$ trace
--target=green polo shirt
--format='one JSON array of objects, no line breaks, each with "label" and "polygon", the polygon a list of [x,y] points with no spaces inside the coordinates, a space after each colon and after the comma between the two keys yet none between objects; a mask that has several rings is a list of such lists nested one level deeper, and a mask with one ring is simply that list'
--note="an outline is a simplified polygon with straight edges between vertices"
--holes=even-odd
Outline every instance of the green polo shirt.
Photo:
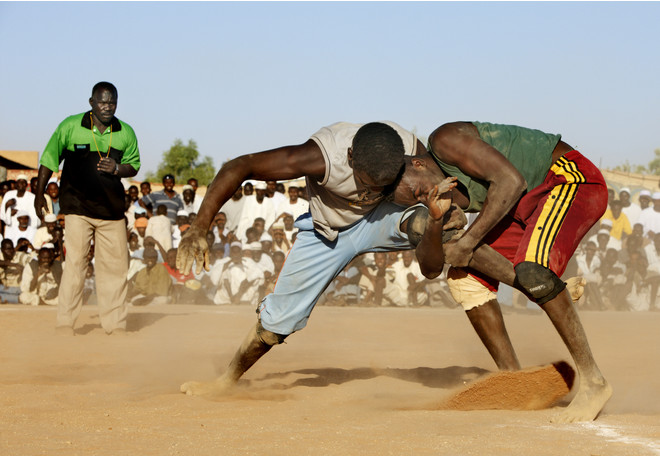
[{"label": "green polo shirt", "polygon": [[108,156],[120,164],[130,164],[137,171],[140,167],[140,159],[136,135],[129,125],[115,117],[110,126],[101,134],[95,125],[92,129],[91,111],[71,116],[62,121],[53,134],[40,159],[40,164],[54,172],[58,171],[60,164],[64,161],[60,186],[60,213],[81,215],[104,220],[118,220],[124,217],[124,188],[119,177],[98,171],[97,166],[100,158]]}]

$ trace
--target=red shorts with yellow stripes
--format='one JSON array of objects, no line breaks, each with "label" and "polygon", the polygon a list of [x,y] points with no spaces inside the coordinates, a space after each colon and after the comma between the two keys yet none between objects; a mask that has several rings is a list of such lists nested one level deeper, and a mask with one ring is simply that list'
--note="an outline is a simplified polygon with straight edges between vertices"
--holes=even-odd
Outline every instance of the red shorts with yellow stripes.
[{"label": "red shorts with yellow stripes", "polygon": [[[585,234],[600,218],[606,210],[608,198],[605,180],[596,166],[577,151],[573,150],[558,159],[552,166],[543,183],[524,195],[518,203],[493,230],[486,235],[484,241],[511,261],[514,266],[522,262],[534,262],[550,269],[559,277],[563,274],[568,262]],[[498,282],[476,271],[468,270],[472,275],[493,291],[497,290]]]}]

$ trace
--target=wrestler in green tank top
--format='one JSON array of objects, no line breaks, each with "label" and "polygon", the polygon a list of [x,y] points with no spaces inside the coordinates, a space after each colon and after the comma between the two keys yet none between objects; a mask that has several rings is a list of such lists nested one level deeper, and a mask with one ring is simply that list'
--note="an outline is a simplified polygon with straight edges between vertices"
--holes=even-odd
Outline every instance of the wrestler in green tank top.
[{"label": "wrestler in green tank top", "polygon": [[[536,187],[543,182],[552,163],[552,153],[562,136],[558,134],[548,134],[541,131],[517,126],[477,122],[470,122],[477,128],[480,138],[504,155],[522,175],[527,183],[527,192]],[[460,182],[467,190],[470,203],[465,212],[477,212],[481,210],[488,190],[488,182],[473,178],[465,174],[455,166],[444,163],[437,157],[429,144],[429,149],[436,162],[447,176],[456,176]]]}]

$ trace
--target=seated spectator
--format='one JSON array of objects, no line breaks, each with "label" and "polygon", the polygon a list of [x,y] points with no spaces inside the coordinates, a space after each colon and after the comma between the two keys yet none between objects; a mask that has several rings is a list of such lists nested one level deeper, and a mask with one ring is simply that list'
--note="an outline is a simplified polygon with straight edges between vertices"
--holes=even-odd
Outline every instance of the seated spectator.
[{"label": "seated spectator", "polygon": [[602,261],[603,257],[604,258],[608,249],[613,249],[618,252],[621,248],[621,242],[611,237],[608,229],[603,228],[596,232],[598,233],[587,240],[593,242],[597,245],[597,253]]},{"label": "seated spectator", "polygon": [[[650,205],[652,201],[652,199],[650,191],[646,190],[641,190],[638,197],[639,199],[639,204],[641,211],[647,209]],[[640,211],[640,215],[641,217],[641,213]],[[639,223],[639,221],[636,222]],[[630,222],[633,223],[635,222]]]},{"label": "seated spectator", "polygon": [[65,218],[64,214],[58,214],[57,216],[57,220],[58,226],[62,228],[64,231],[65,227]]},{"label": "seated spectator", "polygon": [[660,285],[660,232],[654,235],[653,243],[645,246],[645,251],[648,262],[646,281],[650,285],[649,296],[649,310],[659,310],[659,308],[656,304],[658,292]]},{"label": "seated spectator", "polygon": [[183,234],[190,228],[189,217],[188,213],[184,210],[182,210],[177,212],[177,221],[173,231],[172,238],[172,244],[173,248],[177,248]]},{"label": "seated spectator", "polygon": [[649,300],[648,291],[648,285],[645,281],[648,267],[648,263],[645,251],[642,246],[644,238],[634,235],[625,238],[624,247],[619,253],[619,259],[626,267],[626,300],[629,306],[624,310],[647,310]]},{"label": "seated spectator", "polygon": [[652,202],[651,206],[645,209],[640,215],[638,222],[641,223],[644,228],[644,236],[652,240],[655,234],[660,232],[660,192],[656,192],[652,194]]},{"label": "seated spectator", "polygon": [[17,252],[23,252],[29,255],[30,259],[37,259],[37,254],[32,247],[32,244],[25,238],[19,238],[16,244],[15,248]]},{"label": "seated spectator", "polygon": [[190,185],[187,184],[182,187],[183,209],[188,213],[198,213],[200,206],[201,206],[202,198],[198,198],[197,199],[195,189]]},{"label": "seated spectator", "polygon": [[148,219],[148,222],[145,235],[153,237],[163,248],[166,251],[172,248],[172,240],[173,226],[167,214],[168,208],[163,204],[157,206],[155,215]]},{"label": "seated spectator", "polygon": [[165,267],[172,280],[172,288],[170,292],[170,295],[175,303],[182,303],[182,294],[183,294],[186,282],[190,280],[195,280],[192,271],[186,275],[182,273],[177,269],[176,264],[177,249],[173,248],[167,251],[166,260],[164,264]]},{"label": "seated spectator", "polygon": [[284,232],[286,237],[289,241],[292,246],[296,234],[299,230],[294,225],[295,220],[291,214],[286,214],[283,218],[284,228]]},{"label": "seated spectator", "polygon": [[146,248],[143,255],[143,260],[145,267],[135,274],[128,284],[128,289],[127,298],[132,305],[165,304],[171,300],[169,296],[172,283],[170,275],[164,265],[158,262],[158,252],[152,248]]},{"label": "seated spectator", "polygon": [[286,256],[291,248],[291,242],[286,236],[285,231],[285,227],[283,223],[274,223],[271,228],[272,236],[272,250],[275,252],[283,252]]},{"label": "seated spectator", "polygon": [[260,241],[262,248],[262,252],[266,255],[272,258],[273,248],[273,239],[269,233],[265,232],[264,232],[261,237]]},{"label": "seated spectator", "polygon": [[601,261],[601,266],[599,270],[602,279],[601,286],[601,292],[606,308],[613,310],[628,310],[628,305],[626,301],[626,296],[628,291],[627,286],[626,266],[619,261],[619,251],[609,248]]},{"label": "seated spectator", "polygon": [[226,227],[227,223],[227,217],[223,212],[219,212],[214,218],[213,227],[212,231],[213,231],[215,238],[214,243],[225,244],[229,244],[236,240],[234,233],[232,232]]},{"label": "seated spectator", "polygon": [[247,240],[246,244],[250,244],[259,241],[259,235],[257,229],[253,227],[251,227],[247,229],[245,233],[246,239]]},{"label": "seated spectator", "polygon": [[133,228],[138,237],[138,246],[142,249],[144,246],[144,240],[146,237],[146,231],[148,223],[148,219],[146,217],[136,218]]},{"label": "seated spectator", "polygon": [[0,245],[2,256],[0,263],[0,298],[3,303],[11,303],[15,304],[19,303],[20,288],[23,269],[31,260],[30,256],[23,252],[17,252],[14,247],[13,242],[9,239],[3,239]]},{"label": "seated spectator", "polygon": [[272,256],[272,260],[274,265],[274,271],[272,275],[267,279],[265,279],[264,292],[264,296],[273,292],[274,287],[276,282],[285,260],[285,255],[281,252],[274,252]]},{"label": "seated spectator", "polygon": [[85,276],[83,287],[83,305],[96,305],[97,303],[96,293],[95,274],[94,263],[90,260],[88,264]]},{"label": "seated spectator", "polygon": [[138,238],[138,234],[134,232],[131,232],[128,236],[128,243],[129,257],[133,255],[132,254],[140,249],[139,239]]},{"label": "seated spectator", "polygon": [[256,241],[260,241],[261,237],[265,231],[265,222],[264,218],[260,217],[256,217],[254,220],[252,227],[255,229],[256,233]]},{"label": "seated spectator", "polygon": [[57,226],[57,219],[56,215],[52,214],[46,214],[44,217],[44,224],[36,230],[32,244],[35,249],[39,250],[44,243],[53,243],[54,238],[55,236],[54,232]]},{"label": "seated spectator", "polygon": [[42,305],[57,305],[59,289],[62,273],[62,264],[54,259],[52,244],[46,242],[38,252],[38,259],[30,261],[23,271],[21,282],[21,292],[19,297],[19,301],[24,304],[35,306]]},{"label": "seated spectator", "polygon": [[247,245],[244,251],[244,256],[251,259],[254,263],[254,265],[248,262],[246,267],[251,268],[256,267],[260,269],[263,279],[254,285],[258,287],[258,300],[261,300],[265,295],[265,282],[271,278],[274,273],[274,264],[271,257],[263,252],[262,244],[258,241]]},{"label": "seated spectator", "polygon": [[257,266],[252,259],[243,256],[242,247],[238,241],[231,244],[229,258],[217,262],[211,271],[211,278],[212,282],[217,288],[213,301],[217,305],[250,305],[256,301],[259,286],[264,283],[264,276],[261,268]]},{"label": "seated spectator", "polygon": [[406,304],[400,303],[397,305],[404,305],[413,306],[426,305],[428,300],[428,294],[425,290],[426,279],[421,272],[419,265],[416,259],[414,250],[406,250],[401,252],[401,259],[392,264],[391,267],[395,273],[395,282],[408,298]]},{"label": "seated spectator", "polygon": [[395,273],[392,269],[388,267],[388,257],[386,252],[375,252],[373,264],[368,264],[361,270],[362,274],[359,284],[364,296],[363,303],[367,305],[380,306],[397,306],[404,305],[407,301],[404,297],[402,291],[395,283]]},{"label": "seated spectator", "polygon": [[17,246],[19,238],[24,238],[28,240],[30,244],[32,244],[36,233],[36,228],[30,225],[30,216],[28,212],[23,210],[17,211],[16,217],[17,223],[15,224],[7,225],[5,231],[4,238],[11,239]]},{"label": "seated spectator", "polygon": [[[362,259],[358,256],[353,259],[337,276],[329,286],[323,296],[325,305],[336,306],[356,305],[359,302],[361,291],[359,284],[361,276],[359,269],[362,264]],[[276,252],[276,254],[285,255],[281,252]]]},{"label": "seated spectator", "polygon": [[600,289],[600,285],[602,281],[600,273],[601,260],[597,254],[597,246],[592,240],[587,242],[582,252],[577,254],[576,259],[578,267],[577,274],[583,277],[587,282],[584,288],[584,293],[580,303],[582,308],[590,310],[604,310],[604,305]]}]

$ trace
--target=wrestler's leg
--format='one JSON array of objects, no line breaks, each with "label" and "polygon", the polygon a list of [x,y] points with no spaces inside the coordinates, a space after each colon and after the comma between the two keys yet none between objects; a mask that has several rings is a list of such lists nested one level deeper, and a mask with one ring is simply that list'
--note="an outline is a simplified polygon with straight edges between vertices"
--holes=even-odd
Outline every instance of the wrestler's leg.
[{"label": "wrestler's leg", "polygon": [[262,327],[260,322],[257,323],[247,334],[242,344],[237,351],[224,374],[216,380],[207,382],[196,382],[192,381],[184,383],[181,387],[181,391],[189,395],[218,395],[224,393],[237,383],[241,376],[264,355],[270,350],[272,346],[282,342],[286,336],[276,334],[266,330]]},{"label": "wrestler's leg", "polygon": [[494,286],[489,283],[489,286],[461,268],[450,268],[447,274],[447,281],[449,289],[455,301],[463,307],[470,322],[484,345],[500,370],[520,370],[520,365],[506,329]]},{"label": "wrestler's leg", "polygon": [[601,373],[594,359],[585,333],[574,305],[567,291],[563,292],[541,306],[552,322],[568,349],[575,363],[579,376],[578,390],[574,398],[566,409],[552,420],[555,422],[564,423],[579,421],[589,421],[595,419],[612,394],[612,389]]},{"label": "wrestler's leg", "polygon": [[490,300],[485,303],[466,311],[469,320],[484,345],[500,370],[519,370],[521,367],[511,342],[503,320],[501,309],[497,300]]},{"label": "wrestler's leg", "polygon": [[300,229],[296,240],[281,270],[273,292],[264,298],[259,305],[260,319],[248,333],[243,342],[236,352],[225,373],[216,380],[209,382],[186,382],[181,387],[181,391],[191,395],[206,395],[221,394],[235,385],[242,375],[275,345],[283,342],[284,338],[296,331],[303,329],[319,297],[331,282],[356,254],[351,238],[353,232],[360,224],[342,232],[338,236],[336,242],[329,243],[314,232],[311,217],[303,216],[296,221],[296,226]]}]

